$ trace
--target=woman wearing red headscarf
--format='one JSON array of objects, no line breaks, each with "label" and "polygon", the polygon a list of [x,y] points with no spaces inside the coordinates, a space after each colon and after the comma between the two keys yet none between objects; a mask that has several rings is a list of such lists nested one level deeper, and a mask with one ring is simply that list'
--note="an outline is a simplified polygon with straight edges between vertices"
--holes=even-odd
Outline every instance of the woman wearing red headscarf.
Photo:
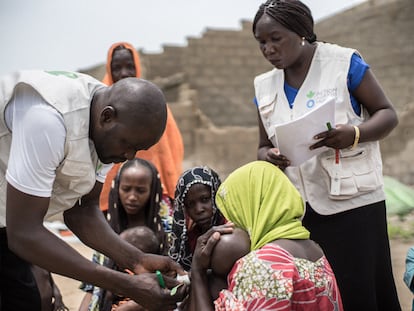
[{"label": "woman wearing red headscarf", "polygon": [[[164,219],[171,219],[170,214],[172,210],[172,201],[174,194],[176,183],[182,171],[182,163],[184,155],[184,148],[181,134],[170,109],[167,105],[167,121],[165,131],[159,142],[147,150],[140,150],[135,156],[152,162],[159,172],[163,188],[163,204],[166,215],[162,215]],[[139,56],[135,48],[130,44],[126,42],[119,42],[114,44],[109,48],[106,66],[106,73],[103,79],[104,84],[110,85],[124,78],[131,77],[141,78],[141,69]],[[100,197],[100,207],[103,212],[107,211],[108,207],[108,196],[112,182],[121,164],[114,164],[111,170],[107,173]],[[164,224],[167,232],[171,230],[171,222]]]}]

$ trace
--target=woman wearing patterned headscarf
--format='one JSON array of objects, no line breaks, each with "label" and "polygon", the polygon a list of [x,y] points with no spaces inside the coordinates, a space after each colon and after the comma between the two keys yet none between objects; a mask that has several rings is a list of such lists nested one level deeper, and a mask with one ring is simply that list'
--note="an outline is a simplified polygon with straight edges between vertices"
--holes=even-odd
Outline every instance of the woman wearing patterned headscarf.
[{"label": "woman wearing patterned headscarf", "polygon": [[[213,275],[220,271],[228,283],[226,288],[222,289],[214,303],[217,310],[343,310],[340,295],[334,274],[320,247],[309,238],[310,232],[300,223],[304,212],[304,203],[299,193],[282,171],[270,163],[263,161],[256,161],[243,166],[231,173],[218,190],[216,197],[217,206],[225,217],[236,226],[233,234],[219,235],[211,230],[199,239],[193,258],[191,297],[191,306],[198,310],[215,310],[208,290],[207,280],[204,276],[211,265]],[[240,252],[240,248],[247,249],[241,258],[234,255]],[[248,238],[244,238],[236,231],[241,229]],[[226,266],[227,271],[222,270],[222,266]],[[246,245],[240,244],[241,239]],[[238,249],[234,248],[239,244]]]},{"label": "woman wearing patterned headscarf", "polygon": [[192,254],[195,247],[197,238],[213,226],[224,224],[226,222],[220,211],[216,210],[215,197],[217,190],[221,183],[218,174],[207,166],[196,166],[184,172],[179,179],[176,186],[174,205],[173,225],[171,236],[171,247],[169,252],[169,256],[183,267],[188,272],[191,268]]}]

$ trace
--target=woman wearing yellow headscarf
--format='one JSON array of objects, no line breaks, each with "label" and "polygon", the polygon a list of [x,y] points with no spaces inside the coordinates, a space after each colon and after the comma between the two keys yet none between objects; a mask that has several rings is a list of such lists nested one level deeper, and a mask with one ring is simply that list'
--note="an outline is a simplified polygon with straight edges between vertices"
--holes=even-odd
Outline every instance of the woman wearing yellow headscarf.
[{"label": "woman wearing yellow headscarf", "polygon": [[[264,161],[255,161],[236,170],[221,184],[216,196],[216,204],[222,214],[236,226],[235,233],[221,236],[211,231],[199,239],[193,258],[192,275],[191,307],[198,310],[342,310],[342,303],[334,274],[320,247],[309,238],[309,232],[302,225],[301,221],[304,211],[304,203],[299,193],[283,172],[273,165]],[[213,275],[218,271],[223,272],[223,266],[228,266],[228,262],[232,263],[227,273],[227,288],[222,289],[213,304],[209,297],[205,274],[207,269],[211,267]],[[250,251],[244,256],[236,259],[234,254],[239,254],[236,244],[243,248],[242,239],[236,228],[243,229]]]}]

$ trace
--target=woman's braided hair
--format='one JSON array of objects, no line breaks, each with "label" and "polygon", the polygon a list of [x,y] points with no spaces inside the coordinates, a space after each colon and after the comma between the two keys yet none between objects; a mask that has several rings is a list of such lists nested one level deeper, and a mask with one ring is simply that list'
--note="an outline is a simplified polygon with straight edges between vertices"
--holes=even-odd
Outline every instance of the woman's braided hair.
[{"label": "woman's braided hair", "polygon": [[286,28],[304,38],[311,43],[316,41],[317,39],[313,29],[314,25],[314,21],[310,9],[305,4],[298,0],[268,0],[260,6],[253,21],[253,33],[255,33],[257,22],[265,13]]}]

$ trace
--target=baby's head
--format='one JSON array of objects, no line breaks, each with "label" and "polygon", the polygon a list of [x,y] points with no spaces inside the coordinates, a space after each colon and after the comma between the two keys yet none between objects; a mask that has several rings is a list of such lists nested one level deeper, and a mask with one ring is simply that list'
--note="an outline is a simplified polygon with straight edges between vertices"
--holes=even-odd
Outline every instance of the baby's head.
[{"label": "baby's head", "polygon": [[120,237],[145,253],[158,254],[160,253],[160,243],[157,238],[154,232],[149,228],[145,226],[138,226],[127,229],[120,234]]}]

